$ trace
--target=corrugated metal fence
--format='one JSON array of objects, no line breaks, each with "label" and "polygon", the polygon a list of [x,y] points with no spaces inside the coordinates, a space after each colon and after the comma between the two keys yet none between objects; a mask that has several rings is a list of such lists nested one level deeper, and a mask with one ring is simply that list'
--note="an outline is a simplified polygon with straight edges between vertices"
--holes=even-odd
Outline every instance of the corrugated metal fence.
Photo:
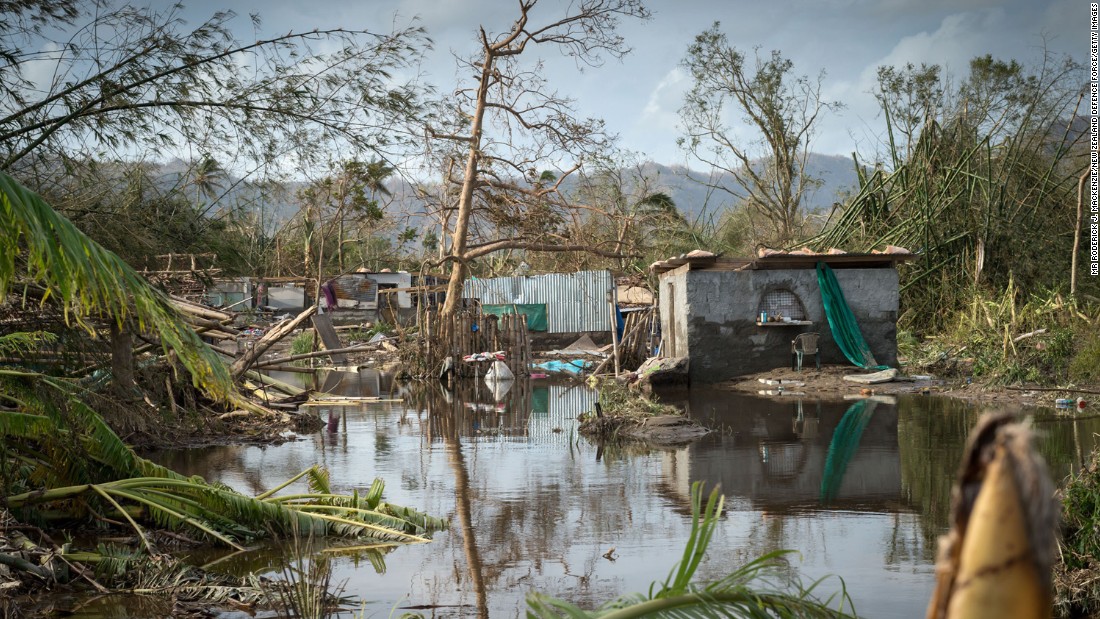
[{"label": "corrugated metal fence", "polygon": [[609,271],[583,271],[574,273],[560,273],[487,279],[470,279],[465,284],[463,296],[467,298],[478,298],[483,304],[542,303],[547,305],[548,333],[571,333],[591,331],[606,331],[610,329],[610,320],[607,293],[614,290],[614,283]]}]

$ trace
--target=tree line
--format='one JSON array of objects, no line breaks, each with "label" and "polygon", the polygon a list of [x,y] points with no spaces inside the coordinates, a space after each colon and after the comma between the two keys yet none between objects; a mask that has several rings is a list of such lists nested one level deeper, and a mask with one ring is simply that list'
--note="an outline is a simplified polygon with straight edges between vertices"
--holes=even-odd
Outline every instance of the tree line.
[{"label": "tree line", "polygon": [[[880,140],[852,158],[859,183],[827,213],[808,213],[804,202],[822,184],[806,166],[821,120],[842,106],[821,96],[825,75],[802,76],[780,51],[739,50],[716,23],[694,38],[681,63],[693,80],[680,108],[682,149],[706,171],[700,179],[713,197],[704,215],[688,220],[640,154],[622,151],[601,119],[581,118],[573,101],[546,79],[532,49],[557,50],[591,67],[631,51],[617,29],[622,20],[650,18],[641,0],[589,0],[554,17],[534,0],[519,1],[511,27],[478,30],[473,54],[455,57],[460,82],[433,88],[417,75],[418,61],[432,44],[429,34],[417,26],[380,30],[314,30],[243,42],[232,27],[241,17],[221,11],[194,27],[182,21],[179,7],[163,9],[97,2],[21,0],[7,5],[0,38],[0,168],[39,194],[89,235],[135,266],[156,269],[164,253],[215,253],[224,273],[319,278],[380,265],[449,274],[452,303],[467,275],[511,274],[525,268],[565,270],[597,267],[642,274],[650,261],[699,247],[748,255],[760,247],[835,246],[855,252],[897,243],[920,253],[920,261],[902,274],[908,304],[919,315],[934,317],[960,287],[982,286],[1079,287],[1073,272],[1076,190],[1087,160],[1079,104],[1087,75],[1075,60],[1045,55],[1035,65],[979,56],[957,77],[934,65],[880,67],[874,93],[880,105]],[[164,172],[165,153],[183,158],[186,169]],[[294,215],[276,221],[275,204],[290,204]],[[412,203],[419,211],[412,220],[398,207]],[[1095,281],[1080,281],[1082,292],[1095,295]],[[413,195],[393,195],[396,180]]]}]

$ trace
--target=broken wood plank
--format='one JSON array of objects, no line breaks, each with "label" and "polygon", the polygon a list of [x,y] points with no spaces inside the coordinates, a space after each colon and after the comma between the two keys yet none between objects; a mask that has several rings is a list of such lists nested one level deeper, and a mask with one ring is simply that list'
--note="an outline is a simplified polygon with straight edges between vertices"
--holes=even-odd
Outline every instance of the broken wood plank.
[{"label": "broken wood plank", "polygon": [[311,306],[294,318],[277,325],[255,342],[254,346],[233,363],[231,370],[234,380],[239,379],[268,349],[293,331],[316,312],[316,306]]},{"label": "broken wood plank", "polygon": [[266,371],[272,371],[296,373],[307,374],[312,374],[316,372],[318,368],[310,366],[278,365],[257,364],[254,368]]},{"label": "broken wood plank", "polygon": [[359,352],[378,349],[378,344],[371,344],[367,343],[354,346],[334,349],[335,350],[324,350],[279,357],[258,361],[254,365],[255,368],[268,368],[274,365],[295,361],[325,356],[327,355],[338,354],[343,357],[344,353]]},{"label": "broken wood plank", "polygon": [[295,396],[305,392],[307,390],[284,382],[267,375],[261,373],[254,370],[247,370],[246,375],[250,378],[270,386],[289,395]]},{"label": "broken wood plank", "polygon": [[342,364],[346,363],[346,359],[344,355],[335,351],[344,347],[333,326],[330,314],[317,314],[312,317],[312,322],[330,358],[334,364]]},{"label": "broken wood plank", "polygon": [[206,306],[201,305],[173,295],[169,297],[170,302],[176,309],[182,313],[218,321],[226,321],[232,319],[232,315]]},{"label": "broken wood plank", "polygon": [[358,406],[363,404],[388,403],[392,403],[403,402],[404,400],[400,398],[378,398],[362,398],[351,400],[337,399],[333,400],[327,399],[310,400],[301,404],[300,407],[316,407],[325,406],[329,407],[346,406]]}]

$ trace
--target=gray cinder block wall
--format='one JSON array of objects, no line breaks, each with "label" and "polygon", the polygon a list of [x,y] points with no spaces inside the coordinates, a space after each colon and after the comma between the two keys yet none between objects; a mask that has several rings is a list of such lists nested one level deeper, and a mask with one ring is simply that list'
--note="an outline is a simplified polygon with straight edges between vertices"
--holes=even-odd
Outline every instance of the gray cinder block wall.
[{"label": "gray cinder block wall", "polygon": [[[660,278],[660,309],[663,337],[662,356],[689,356],[691,381],[716,382],[742,375],[790,366],[790,342],[797,334],[808,331],[818,331],[822,363],[851,365],[834,341],[825,315],[815,269],[722,271],[718,270],[689,270],[685,267],[665,273]],[[879,364],[897,366],[896,330],[899,292],[897,271],[893,268],[837,269],[834,273],[867,343]],[[766,293],[784,288],[796,294],[813,326],[758,326],[756,322],[761,302]],[[814,364],[811,357],[803,366]]]}]

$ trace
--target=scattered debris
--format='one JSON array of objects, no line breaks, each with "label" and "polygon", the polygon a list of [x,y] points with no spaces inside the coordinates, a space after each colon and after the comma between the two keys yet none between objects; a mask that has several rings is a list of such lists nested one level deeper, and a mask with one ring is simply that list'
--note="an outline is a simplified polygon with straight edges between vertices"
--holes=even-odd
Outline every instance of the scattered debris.
[{"label": "scattered debris", "polygon": [[843,376],[844,380],[860,384],[879,384],[894,381],[898,375],[898,370],[894,367],[879,371],[867,374],[861,374],[847,375]]},{"label": "scattered debris", "polygon": [[689,384],[689,357],[669,358],[652,357],[643,362],[637,371],[637,381],[631,385],[644,394],[651,394],[653,389],[685,387]]}]

